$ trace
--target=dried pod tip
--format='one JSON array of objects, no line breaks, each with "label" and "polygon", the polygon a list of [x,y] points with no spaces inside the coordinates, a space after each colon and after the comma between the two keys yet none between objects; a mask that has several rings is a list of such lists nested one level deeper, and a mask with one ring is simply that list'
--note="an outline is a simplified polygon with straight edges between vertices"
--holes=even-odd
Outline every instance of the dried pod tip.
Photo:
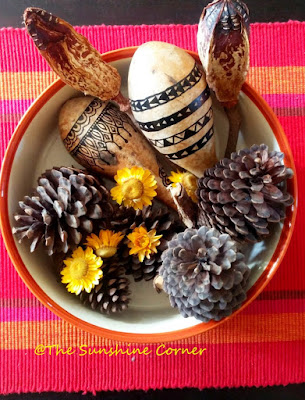
[{"label": "dried pod tip", "polygon": [[41,50],[46,50],[49,44],[63,40],[68,30],[64,25],[60,23],[60,19],[57,17],[40,8],[30,7],[25,10],[23,16],[24,22],[28,32],[37,47]]},{"label": "dried pod tip", "polygon": [[119,94],[113,98],[111,99],[114,101],[119,105],[120,111],[124,112],[128,112],[130,109],[130,105],[129,98],[128,100],[125,96],[124,97],[120,91]]},{"label": "dried pod tip", "polygon": [[242,1],[236,0],[217,0],[207,6],[204,10],[199,22],[197,41],[198,39],[198,52],[206,74],[207,81],[211,89],[213,89],[218,99],[224,106],[229,108],[234,106],[238,100],[240,90],[246,78],[249,66],[249,11],[246,5]]}]

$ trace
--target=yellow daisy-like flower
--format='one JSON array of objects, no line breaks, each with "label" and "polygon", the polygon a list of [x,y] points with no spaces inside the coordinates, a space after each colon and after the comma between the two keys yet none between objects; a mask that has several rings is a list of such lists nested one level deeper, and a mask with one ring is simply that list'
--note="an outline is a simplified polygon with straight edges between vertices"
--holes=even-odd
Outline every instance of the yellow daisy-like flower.
[{"label": "yellow daisy-like flower", "polygon": [[144,168],[134,166],[130,169],[126,168],[117,171],[117,174],[114,178],[117,183],[115,187],[111,189],[111,197],[120,205],[123,203],[125,207],[132,207],[136,210],[138,209],[142,210],[144,206],[152,204],[152,200],[157,194],[155,190],[157,187],[157,183],[153,174],[148,170],[142,169]]},{"label": "yellow daisy-like flower", "polygon": [[99,236],[92,234],[87,237],[86,245],[87,245],[94,249],[96,255],[102,258],[107,258],[111,257],[116,254],[118,245],[124,236],[120,231],[116,233],[110,230],[100,230]]},{"label": "yellow daisy-like flower", "polygon": [[88,293],[90,293],[93,287],[98,284],[103,275],[101,268],[103,261],[100,257],[98,257],[93,253],[93,249],[89,248],[89,247],[84,250],[79,246],[72,254],[72,256],[64,261],[65,266],[61,272],[62,278],[62,283],[67,284],[67,289],[68,291],[77,295],[84,290]]},{"label": "yellow daisy-like flower", "polygon": [[180,170],[177,174],[176,172],[172,171],[170,176],[169,177],[170,181],[173,182],[173,187],[175,187],[176,183],[181,183],[189,197],[196,203],[198,203],[198,199],[196,195],[197,185],[197,177],[192,174],[188,172],[180,172]]},{"label": "yellow daisy-like flower", "polygon": [[151,252],[157,253],[156,247],[159,246],[162,235],[156,235],[156,230],[154,229],[148,232],[146,228],[142,226],[135,228],[132,233],[130,233],[127,237],[129,240],[128,247],[130,248],[129,255],[137,254],[140,262],[144,262],[143,261],[146,256],[149,260]]}]

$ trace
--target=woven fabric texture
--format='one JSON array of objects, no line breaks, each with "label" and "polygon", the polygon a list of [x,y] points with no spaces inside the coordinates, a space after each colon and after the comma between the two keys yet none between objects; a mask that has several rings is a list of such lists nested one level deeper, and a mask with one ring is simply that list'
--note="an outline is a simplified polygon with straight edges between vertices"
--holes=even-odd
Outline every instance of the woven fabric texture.
[{"label": "woven fabric texture", "polygon": [[[284,260],[274,278],[264,291],[248,308],[218,328],[188,339],[165,345],[173,348],[198,346],[207,349],[202,356],[181,354],[159,356],[155,353],[158,345],[130,345],[142,349],[147,346],[151,355],[125,355],[111,356],[102,354],[79,356],[79,351],[71,355],[55,354],[40,356],[35,355],[34,350],[38,344],[58,345],[62,348],[78,348],[81,344],[93,348],[107,348],[118,346],[125,350],[126,345],[89,334],[59,319],[33,296],[21,280],[10,261],[2,241],[0,247],[0,393],[55,391],[83,391],[143,389],[155,388],[265,386],[305,382],[305,286],[304,257],[305,213],[303,197],[305,187],[305,23],[289,22],[288,23],[256,24],[251,25],[251,67],[248,80],[274,109],[288,137],[296,163],[299,185],[299,208],[297,221],[292,241]],[[23,29],[1,29],[0,36],[0,157],[2,162],[8,142],[20,118],[35,98],[55,79],[55,75],[39,54]],[[76,28],[101,52],[142,43],[151,40],[159,40],[173,43],[187,49],[196,50],[197,25],[187,26],[181,25],[143,26],[97,26]]]}]

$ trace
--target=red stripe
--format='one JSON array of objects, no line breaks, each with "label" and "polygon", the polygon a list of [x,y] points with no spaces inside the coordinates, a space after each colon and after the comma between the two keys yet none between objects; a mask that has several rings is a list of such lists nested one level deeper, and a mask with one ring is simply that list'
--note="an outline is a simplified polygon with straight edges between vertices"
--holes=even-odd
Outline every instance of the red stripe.
[{"label": "red stripe", "polygon": [[251,303],[243,312],[243,314],[274,314],[279,313],[277,314],[286,313],[305,313],[305,298],[297,299],[267,300],[257,300]]},{"label": "red stripe", "polygon": [[34,298],[34,297],[27,287],[23,283],[16,270],[13,266],[10,260],[7,252],[5,248],[1,234],[0,235],[0,265],[1,269],[0,290],[0,297],[3,298]]},{"label": "red stripe", "polygon": [[[125,355],[111,356],[103,355],[79,356],[79,350],[73,355],[51,355],[35,356],[33,349],[18,351],[2,351],[0,367],[0,393],[5,394],[16,392],[65,391],[79,391],[122,390],[196,387],[200,389],[211,387],[227,387],[252,386],[285,385],[291,383],[300,383],[304,381],[303,369],[305,354],[305,342],[284,342],[280,343],[260,343],[209,345],[203,355],[170,355],[156,356],[157,345],[148,345],[148,351],[153,351],[149,356],[141,355],[129,356]],[[184,346],[191,350],[195,344]],[[171,348],[182,347],[172,343]]]},{"label": "red stripe", "polygon": [[[305,22],[290,22],[275,24],[251,24],[251,66],[286,66],[290,65],[299,66],[304,65],[305,44],[304,40],[305,32]],[[197,51],[197,25],[158,25],[152,26],[143,25],[139,26],[108,26],[76,27],[77,31],[83,34],[100,52],[104,52],[119,48],[138,45],[151,40],[167,41],[193,51]],[[24,29],[2,28],[0,32],[0,71],[41,71],[50,69],[42,57],[38,56],[38,51],[26,33]],[[275,41],[274,36],[278,37]]]},{"label": "red stripe", "polygon": [[305,31],[305,22],[290,21],[289,23],[257,24],[251,25],[250,41],[251,59],[250,66],[304,66],[305,52],[305,43],[304,39]]},{"label": "red stripe", "polygon": [[40,304],[38,307],[30,307],[4,308],[0,308],[0,314],[1,316],[0,321],[3,322],[26,321],[30,321],[53,320],[59,320],[59,318],[47,308]]},{"label": "red stripe", "polygon": [[[305,107],[305,95],[303,94],[264,94],[263,96],[264,98],[271,107],[284,107],[288,108],[301,107]],[[305,87],[304,90],[305,92]]]},{"label": "red stripe", "polygon": [[25,100],[0,100],[0,115],[11,114],[15,113],[17,114],[24,113],[31,104],[33,101],[33,99],[29,99]]}]

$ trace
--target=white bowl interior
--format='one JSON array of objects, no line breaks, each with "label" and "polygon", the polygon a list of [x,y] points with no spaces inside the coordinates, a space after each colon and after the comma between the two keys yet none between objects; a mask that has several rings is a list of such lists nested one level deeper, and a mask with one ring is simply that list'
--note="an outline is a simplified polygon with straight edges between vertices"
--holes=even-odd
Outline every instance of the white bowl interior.
[{"label": "white bowl interior", "polygon": [[[153,289],[152,282],[131,283],[132,299],[128,310],[122,314],[111,316],[105,316],[82,305],[75,296],[68,293],[63,286],[56,280],[50,259],[40,247],[34,254],[30,254],[27,243],[20,244],[16,242],[19,253],[31,276],[48,296],[61,307],[78,318],[96,326],[116,331],[141,334],[168,332],[187,328],[201,323],[193,318],[184,319],[176,310],[171,308],[165,294],[158,295]],[[37,179],[45,170],[54,166],[79,166],[67,152],[61,140],[57,126],[58,114],[61,106],[66,100],[80,94],[66,85],[54,95],[39,111],[33,119],[19,145],[12,167],[9,185],[8,200],[11,225],[14,224],[12,214],[17,211],[18,203],[24,196],[31,193],[32,188],[36,186]],[[240,104],[243,119],[238,144],[238,148],[248,147],[254,144],[266,143],[270,149],[279,150],[279,146],[269,125],[259,110],[246,95],[242,92]],[[255,283],[268,264],[275,250],[281,233],[282,225],[278,223],[269,239],[253,246],[246,246],[244,251],[248,256],[248,264],[251,269],[250,287]],[[213,101],[217,150],[218,156],[223,156],[227,136],[228,126],[226,115],[215,99]],[[128,58],[112,63],[119,71],[122,77],[122,88],[123,94],[127,95],[127,77],[130,59]]]}]

